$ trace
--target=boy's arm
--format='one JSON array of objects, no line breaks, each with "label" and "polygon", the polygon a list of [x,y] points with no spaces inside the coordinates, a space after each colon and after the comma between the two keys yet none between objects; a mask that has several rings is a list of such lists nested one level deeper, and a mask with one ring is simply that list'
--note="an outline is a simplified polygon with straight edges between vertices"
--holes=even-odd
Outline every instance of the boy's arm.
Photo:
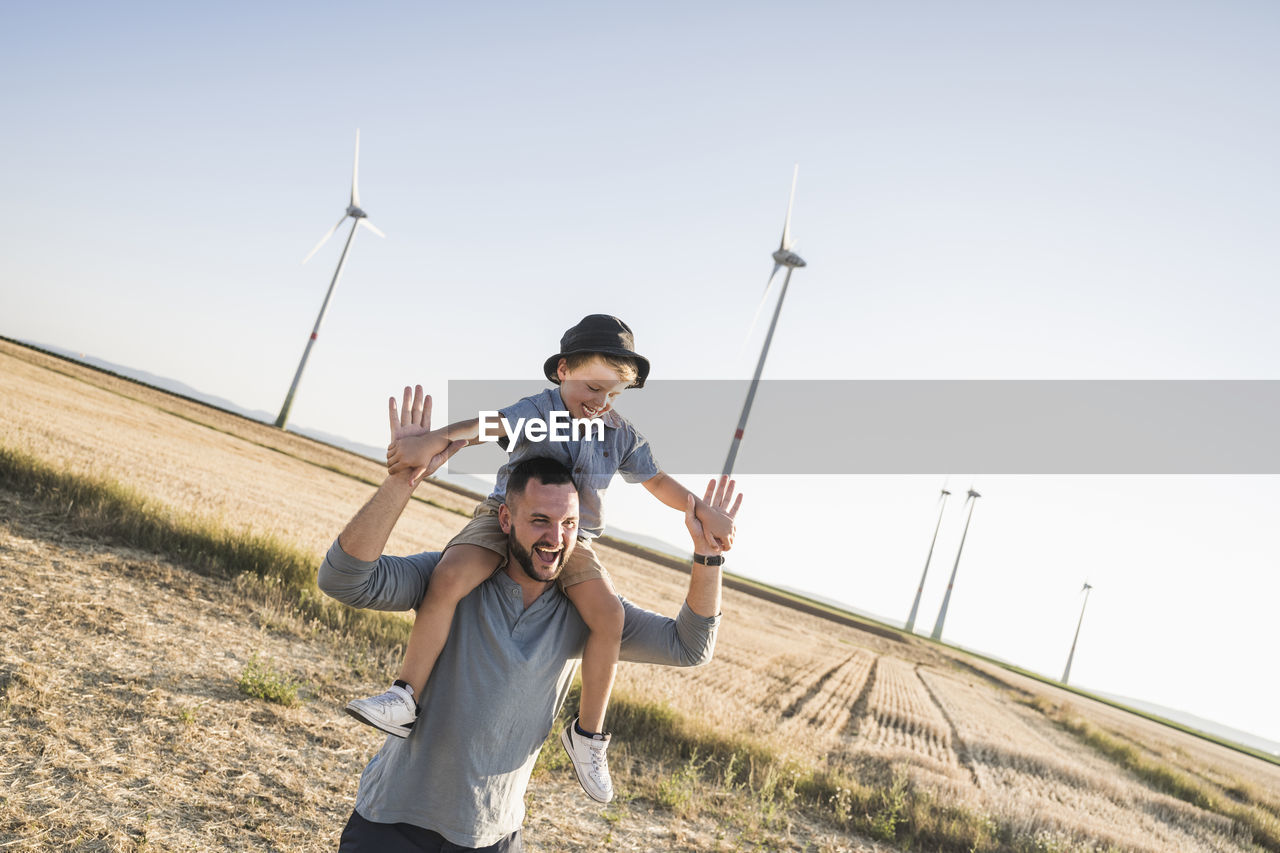
[{"label": "boy's arm", "polygon": [[705,528],[707,534],[714,538],[723,550],[728,550],[732,545],[735,534],[735,530],[732,518],[709,505],[706,500],[700,499],[665,472],[659,471],[657,475],[643,482],[644,487],[662,503],[672,508],[684,512],[690,497],[695,501],[695,515]]},{"label": "boy's arm", "polygon": [[413,472],[415,482],[425,476],[424,470],[429,460],[456,441],[461,447],[479,443],[479,418],[459,422],[428,432],[394,438],[387,451],[387,461],[388,473],[393,474],[409,471]]},{"label": "boy's arm", "polygon": [[501,449],[507,450],[512,437],[507,430],[507,423],[517,424],[530,418],[546,417],[550,410],[545,407],[551,402],[545,391],[543,394],[526,397],[496,412],[498,417],[488,417],[483,422],[478,418],[461,421],[433,432],[409,433],[399,437],[393,429],[392,443],[388,450],[388,469],[391,474],[413,469],[415,480],[424,475],[420,468],[449,442],[460,442],[460,447],[497,439]]},{"label": "boy's arm", "polygon": [[397,413],[395,399],[391,398],[389,407],[391,431],[391,439],[387,453],[388,474],[399,474],[406,471],[412,472],[411,483],[415,484],[438,468],[444,461],[436,462],[436,457],[444,453],[446,459],[463,446],[478,443],[479,418],[463,421],[434,430],[430,430],[431,398],[423,394],[422,385],[404,388],[403,408]]}]

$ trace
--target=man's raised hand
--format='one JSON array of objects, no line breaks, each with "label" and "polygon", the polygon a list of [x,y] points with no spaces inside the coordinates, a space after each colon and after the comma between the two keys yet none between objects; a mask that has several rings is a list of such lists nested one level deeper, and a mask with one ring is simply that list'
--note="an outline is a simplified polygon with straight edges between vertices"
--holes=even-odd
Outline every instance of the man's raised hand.
[{"label": "man's raised hand", "polygon": [[422,386],[418,385],[411,389],[406,385],[403,394],[403,403],[398,411],[395,397],[389,398],[389,416],[391,441],[387,453],[388,472],[392,475],[411,470],[411,484],[416,485],[423,477],[431,475],[468,442],[461,440],[451,442],[444,431],[431,431],[432,397],[424,395]]},{"label": "man's raised hand", "polygon": [[[715,512],[723,514],[732,523],[742,502],[742,495],[738,494],[735,501],[734,496],[736,482],[723,475],[717,480],[709,481],[703,501]],[[695,514],[696,500],[691,493],[687,500],[685,523],[694,545],[694,552],[706,556],[715,556],[725,550],[715,538],[709,535]]]}]

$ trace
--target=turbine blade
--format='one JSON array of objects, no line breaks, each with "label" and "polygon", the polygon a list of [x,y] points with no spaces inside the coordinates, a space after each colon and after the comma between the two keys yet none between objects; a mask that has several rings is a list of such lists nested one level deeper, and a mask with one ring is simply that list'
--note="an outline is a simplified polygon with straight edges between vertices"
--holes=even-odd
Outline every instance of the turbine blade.
[{"label": "turbine blade", "polygon": [[780,245],[780,250],[789,250],[792,245],[792,241],[790,233],[790,224],[797,180],[798,178],[798,163],[794,166],[793,177],[793,181],[791,189],[786,217]]},{"label": "turbine blade", "polygon": [[376,235],[385,239],[386,235],[382,231],[375,226],[366,218],[361,218],[359,223],[369,229]]},{"label": "turbine blade", "polygon": [[356,136],[355,154],[353,166],[353,173],[351,197],[351,205],[358,208],[360,204],[358,190],[358,171],[359,149],[359,129],[357,129]]},{"label": "turbine blade", "polygon": [[308,254],[302,263],[305,264],[327,241],[344,221],[348,217],[345,213],[338,221],[323,237]]},{"label": "turbine blade", "polygon": [[773,281],[776,279],[777,272],[782,268],[781,264],[775,263],[772,271],[761,299],[758,304],[746,334],[744,341],[744,346],[754,329],[754,327],[758,320],[762,309],[765,303]]}]

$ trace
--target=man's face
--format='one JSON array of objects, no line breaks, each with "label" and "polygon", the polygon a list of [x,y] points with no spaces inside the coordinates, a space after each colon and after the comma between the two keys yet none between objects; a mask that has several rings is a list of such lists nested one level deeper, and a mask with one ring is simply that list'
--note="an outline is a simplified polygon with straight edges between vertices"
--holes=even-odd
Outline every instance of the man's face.
[{"label": "man's face", "polygon": [[530,579],[548,583],[557,577],[576,542],[578,523],[578,496],[573,484],[547,485],[535,479],[530,481],[522,494],[508,496],[508,502],[500,509],[499,520],[508,535],[510,555]]}]

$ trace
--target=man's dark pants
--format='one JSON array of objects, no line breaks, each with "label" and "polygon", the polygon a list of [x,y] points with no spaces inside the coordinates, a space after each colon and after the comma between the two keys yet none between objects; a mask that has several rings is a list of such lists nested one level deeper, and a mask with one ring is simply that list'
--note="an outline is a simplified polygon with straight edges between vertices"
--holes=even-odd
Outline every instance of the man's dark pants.
[{"label": "man's dark pants", "polygon": [[468,848],[453,844],[438,833],[406,823],[386,824],[367,821],[354,810],[341,836],[339,853],[454,853],[458,851],[478,851],[482,853],[522,853],[521,833],[519,829],[506,838],[493,845],[481,848]]}]

